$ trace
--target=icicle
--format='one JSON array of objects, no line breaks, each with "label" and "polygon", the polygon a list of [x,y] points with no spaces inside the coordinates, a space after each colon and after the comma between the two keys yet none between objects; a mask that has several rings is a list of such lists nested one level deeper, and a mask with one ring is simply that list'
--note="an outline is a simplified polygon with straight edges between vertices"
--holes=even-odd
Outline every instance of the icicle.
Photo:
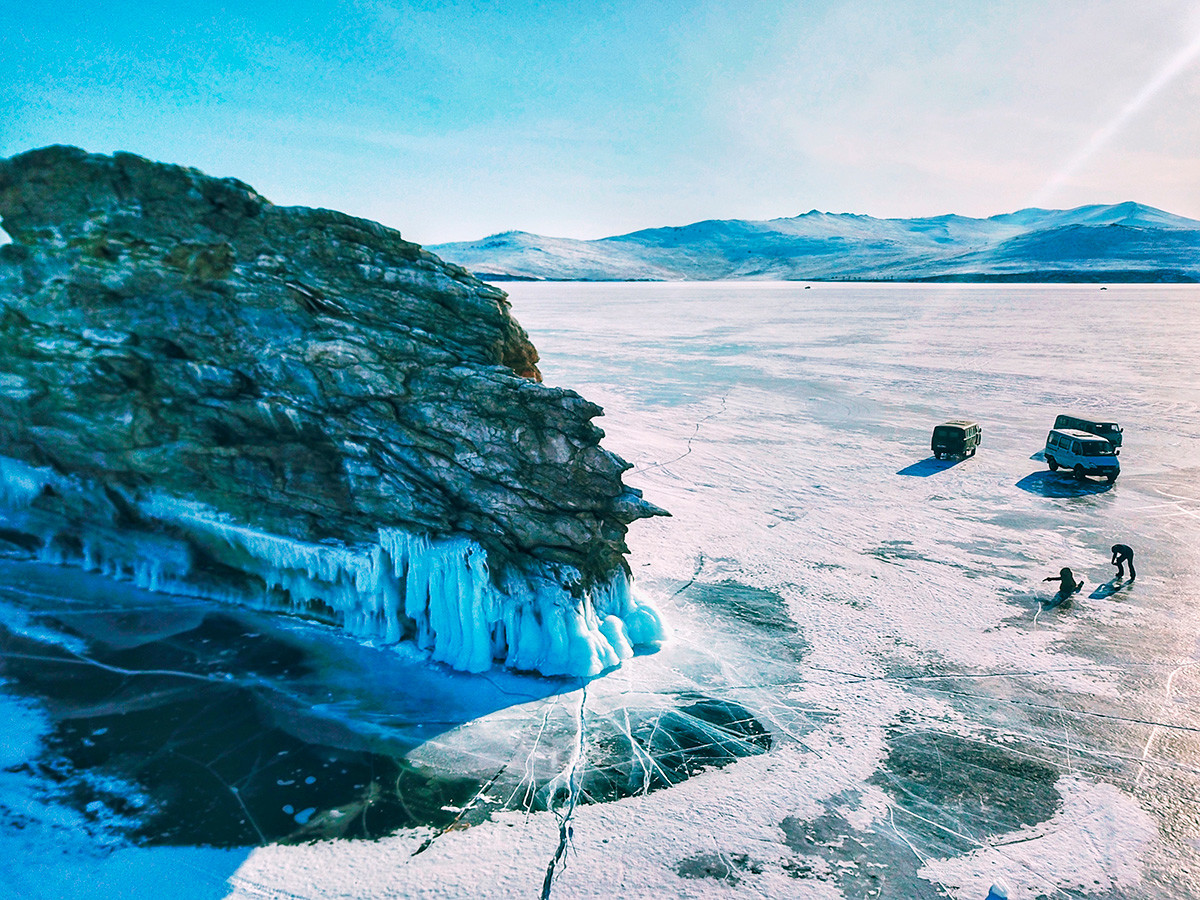
[{"label": "icicle", "polygon": [[613,615],[624,623],[629,643],[634,647],[656,647],[666,639],[666,629],[657,611],[647,601],[636,594],[630,578],[623,573],[618,573],[605,585],[597,587],[593,592],[594,602],[597,613],[602,616]]},{"label": "icicle", "polygon": [[28,507],[44,489],[58,480],[54,472],[47,468],[36,468],[14,459],[0,456],[0,503],[12,508]]},{"label": "icicle", "polygon": [[[331,620],[356,636],[391,643],[410,636],[434,658],[460,671],[482,672],[500,661],[509,667],[552,675],[591,677],[620,664],[638,647],[652,646],[664,638],[662,623],[654,609],[634,595],[624,572],[580,595],[565,587],[581,583],[580,573],[567,567],[547,566],[507,570],[499,585],[492,579],[484,547],[466,538],[434,539],[393,528],[379,528],[375,541],[355,546],[331,542],[313,543],[260,531],[198,503],[156,494],[138,506],[145,517],[172,525],[184,537],[176,539],[146,534],[100,533],[84,535],[78,544],[45,535],[39,558],[57,564],[70,563],[134,582],[144,589],[268,606]],[[78,490],[84,487],[43,470],[0,457],[0,501],[9,506],[28,507],[51,481],[57,489]],[[266,590],[258,596],[231,597],[228,590],[204,587],[192,576],[192,543],[224,564],[260,578]]]},{"label": "icicle", "polygon": [[632,657],[634,653],[625,624],[621,619],[614,615],[607,615],[599,625],[599,629],[609,641],[619,660]]}]

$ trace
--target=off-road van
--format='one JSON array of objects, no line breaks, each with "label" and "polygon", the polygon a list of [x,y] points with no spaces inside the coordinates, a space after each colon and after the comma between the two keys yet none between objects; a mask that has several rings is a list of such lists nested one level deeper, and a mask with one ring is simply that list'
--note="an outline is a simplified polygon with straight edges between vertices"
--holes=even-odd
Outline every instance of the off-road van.
[{"label": "off-road van", "polygon": [[1058,430],[1067,429],[1073,429],[1089,433],[1107,439],[1114,447],[1121,448],[1123,431],[1117,423],[1092,421],[1069,415],[1062,414],[1057,416],[1053,427]]},{"label": "off-road van", "polygon": [[1049,470],[1055,471],[1061,468],[1072,470],[1076,478],[1081,480],[1090,475],[1102,475],[1111,483],[1115,481],[1121,471],[1116,449],[1108,440],[1081,430],[1056,428],[1049,431],[1044,453]]},{"label": "off-road van", "polygon": [[975,422],[963,420],[952,420],[935,427],[931,439],[931,448],[935,459],[954,456],[966,457],[974,455],[982,437],[981,427]]}]

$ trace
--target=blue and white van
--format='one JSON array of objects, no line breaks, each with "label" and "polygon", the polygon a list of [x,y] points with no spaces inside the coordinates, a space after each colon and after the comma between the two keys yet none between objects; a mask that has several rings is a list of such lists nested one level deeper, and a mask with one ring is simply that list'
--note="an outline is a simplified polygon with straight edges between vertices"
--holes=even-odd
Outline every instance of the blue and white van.
[{"label": "blue and white van", "polygon": [[1054,472],[1060,468],[1071,470],[1079,480],[1092,475],[1104,476],[1111,483],[1115,481],[1121,471],[1116,447],[1106,439],[1085,431],[1075,429],[1055,428],[1050,431],[1047,438],[1044,454],[1049,469]]}]

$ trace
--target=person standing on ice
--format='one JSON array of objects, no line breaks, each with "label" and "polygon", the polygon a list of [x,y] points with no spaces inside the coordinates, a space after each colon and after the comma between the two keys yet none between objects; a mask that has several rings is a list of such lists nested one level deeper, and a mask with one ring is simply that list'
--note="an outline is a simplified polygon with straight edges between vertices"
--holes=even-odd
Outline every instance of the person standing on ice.
[{"label": "person standing on ice", "polygon": [[1112,556],[1111,563],[1117,567],[1116,578],[1124,578],[1124,564],[1128,562],[1129,572],[1129,580],[1132,582],[1136,577],[1133,561],[1133,550],[1128,546],[1121,543],[1111,546]]},{"label": "person standing on ice", "polygon": [[1054,575],[1044,578],[1043,581],[1048,582],[1058,580],[1060,584],[1059,594],[1060,598],[1064,600],[1084,586],[1084,581],[1076,582],[1072,570],[1068,567],[1063,567],[1060,571],[1059,575]]}]

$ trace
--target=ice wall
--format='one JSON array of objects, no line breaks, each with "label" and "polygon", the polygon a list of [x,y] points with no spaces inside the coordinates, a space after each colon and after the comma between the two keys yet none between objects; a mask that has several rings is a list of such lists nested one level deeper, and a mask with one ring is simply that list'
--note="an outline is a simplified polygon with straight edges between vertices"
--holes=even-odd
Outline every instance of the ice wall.
[{"label": "ice wall", "polygon": [[[412,640],[435,659],[462,671],[481,672],[499,662],[512,668],[556,676],[594,676],[632,656],[636,647],[654,647],[665,637],[662,622],[653,607],[635,595],[629,577],[621,571],[606,583],[584,589],[581,574],[564,565],[538,564],[523,570],[510,567],[493,578],[484,548],[468,538],[435,539],[390,527],[378,528],[376,543],[353,546],[334,542],[310,543],[254,529],[197,503],[156,494],[136,506],[145,524],[157,528],[117,531],[91,526],[67,542],[50,519],[22,515],[45,489],[88,491],[90,487],[0,456],[0,493],[5,520],[24,531],[39,530],[39,559],[57,564],[74,564],[133,582],[152,591],[207,597],[312,616],[335,623],[352,634],[384,643]],[[244,591],[219,590],[194,575],[198,554],[251,576]]]}]

